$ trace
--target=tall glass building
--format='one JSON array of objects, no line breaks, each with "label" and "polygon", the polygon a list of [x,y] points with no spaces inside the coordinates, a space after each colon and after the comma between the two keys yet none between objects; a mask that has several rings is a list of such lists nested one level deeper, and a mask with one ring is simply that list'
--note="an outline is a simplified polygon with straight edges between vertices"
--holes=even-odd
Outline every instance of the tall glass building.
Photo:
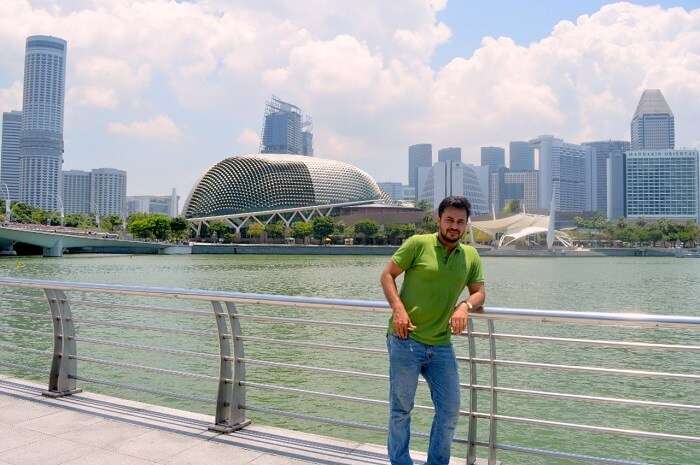
[{"label": "tall glass building", "polygon": [[301,109],[297,106],[273,96],[271,100],[266,104],[260,152],[268,154],[297,154],[313,156],[313,139],[311,118],[303,116]]},{"label": "tall glass building", "polygon": [[2,136],[0,152],[0,198],[6,199],[8,193],[11,201],[19,201],[20,189],[20,146],[21,124],[22,115],[21,111],[3,112],[2,123]]},{"label": "tall glass building", "polygon": [[92,211],[100,215],[113,215],[126,216],[126,201],[127,173],[121,170],[109,168],[101,168],[91,170],[90,185],[90,195],[92,207]]},{"label": "tall glass building", "polygon": [[[612,157],[618,157],[630,149],[630,143],[626,141],[614,140],[596,141],[583,143],[584,146],[591,147],[594,151],[590,160],[591,182],[590,186],[591,204],[590,210],[599,212],[604,215],[608,216],[608,160]],[[612,184],[619,184],[624,182],[617,177],[611,177]],[[615,185],[611,185],[611,189],[615,189]]]},{"label": "tall glass building", "polygon": [[88,213],[92,212],[90,194],[90,185],[91,177],[90,172],[78,170],[69,170],[67,171],[62,171],[62,186],[64,210],[65,214],[75,214]]},{"label": "tall glass building", "polygon": [[453,161],[436,162],[431,168],[421,168],[421,183],[418,194],[418,200],[427,201],[436,209],[444,198],[448,196],[465,196],[471,203],[473,216],[485,215],[488,211],[487,193],[483,191],[478,175],[471,165]]},{"label": "tall glass building", "polygon": [[675,145],[675,126],[673,114],[663,95],[659,89],[648,89],[643,92],[631,122],[631,150],[656,149],[673,149]]},{"label": "tall glass building", "polygon": [[47,36],[29,36],[26,41],[22,119],[20,141],[20,199],[25,203],[48,210],[57,210],[61,179],[61,169],[63,150],[63,127],[65,88],[65,78],[67,43],[63,39]]},{"label": "tall glass building", "polygon": [[446,161],[450,161],[461,162],[461,148],[457,147],[449,147],[438,150],[438,161],[441,162]]},{"label": "tall glass building", "polygon": [[698,150],[660,150],[633,150],[626,153],[625,162],[626,193],[626,217],[666,218],[698,220]]},{"label": "tall glass building", "polygon": [[505,149],[501,147],[485,146],[487,147],[481,147],[481,166],[489,166],[491,174],[501,168],[505,168]]},{"label": "tall glass building", "polygon": [[535,169],[534,156],[534,149],[527,141],[512,141],[509,145],[509,151],[510,169],[513,171],[530,171]]},{"label": "tall glass building", "polygon": [[420,168],[430,168],[432,165],[432,145],[427,143],[422,143],[420,144],[416,144],[409,146],[408,151],[409,166],[408,169],[408,181],[410,187],[419,187],[418,173]]}]

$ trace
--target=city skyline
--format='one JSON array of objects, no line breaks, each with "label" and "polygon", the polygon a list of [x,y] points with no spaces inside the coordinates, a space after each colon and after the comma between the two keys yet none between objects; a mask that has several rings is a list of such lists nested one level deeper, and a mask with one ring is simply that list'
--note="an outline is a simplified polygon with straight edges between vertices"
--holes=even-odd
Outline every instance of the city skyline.
[{"label": "city skyline", "polygon": [[[651,7],[629,4],[578,6],[586,16],[572,18],[570,8],[563,8],[560,19],[524,41],[515,29],[512,37],[486,38],[472,50],[454,51],[450,61],[444,55],[464,33],[455,23],[455,2],[433,6],[410,4],[390,19],[391,6],[375,6],[363,12],[348,12],[345,27],[333,28],[332,11],[307,20],[283,5],[275,15],[289,15],[289,28],[264,30],[257,7],[244,3],[222,7],[198,3],[176,4],[163,16],[166,26],[180,11],[211,26],[184,42],[175,31],[172,44],[163,44],[149,15],[136,15],[140,1],[118,11],[107,4],[102,15],[126,28],[124,35],[97,34],[101,23],[83,24],[95,15],[88,3],[75,2],[51,8],[53,1],[4,3],[0,8],[7,27],[0,33],[6,46],[0,53],[0,111],[19,110],[22,44],[29,33],[58,35],[72,44],[67,73],[64,169],[84,169],[96,166],[112,166],[129,172],[129,195],[168,192],[173,187],[186,194],[205,168],[232,154],[257,153],[262,105],[272,92],[296,103],[315,117],[315,156],[348,161],[371,174],[379,181],[406,180],[405,146],[417,141],[429,141],[436,147],[462,147],[462,162],[478,164],[479,147],[487,145],[506,146],[512,140],[526,140],[548,133],[572,142],[629,138],[629,115],[644,88],[661,88],[676,117],[676,147],[699,146],[700,92],[692,83],[700,79],[699,71],[681,64],[698,55],[687,39],[700,33],[696,25],[700,11],[688,2],[676,4],[684,8]],[[243,46],[228,45],[218,26],[236,23],[249,12],[251,37]],[[674,52],[658,48],[651,39],[633,33],[622,18],[636,21]],[[630,62],[616,56],[615,49],[633,44],[642,52]],[[373,15],[385,29],[372,32],[363,27],[363,15]],[[558,67],[568,70],[575,86],[565,83],[551,72]],[[269,41],[290,39],[275,53],[260,48]],[[661,27],[665,20],[678,25],[677,30]],[[591,40],[591,47],[581,51],[581,40]],[[161,3],[152,0],[153,13],[160,11]],[[517,83],[507,76],[520,69]],[[492,24],[494,33],[502,34],[502,25]],[[576,53],[573,62],[567,61],[567,52]],[[82,28],[95,34],[75,34]],[[342,67],[331,58],[343,57]],[[626,68],[637,70],[632,74],[619,71]],[[155,45],[165,48],[155,54]],[[436,64],[432,55],[442,55]],[[140,35],[129,33],[140,27]],[[599,71],[589,71],[592,63]]]}]

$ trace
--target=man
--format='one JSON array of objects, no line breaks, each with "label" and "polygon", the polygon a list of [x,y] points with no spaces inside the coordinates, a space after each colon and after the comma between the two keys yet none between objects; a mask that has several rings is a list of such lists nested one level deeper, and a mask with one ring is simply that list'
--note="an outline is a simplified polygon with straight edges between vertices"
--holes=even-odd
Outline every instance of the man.
[{"label": "man", "polygon": [[[427,381],[435,409],[429,442],[427,465],[448,465],[450,458],[450,449],[459,415],[460,397],[458,367],[454,351],[450,341],[451,334],[460,334],[465,330],[469,313],[483,306],[485,299],[484,277],[480,257],[474,248],[460,243],[460,239],[466,231],[470,214],[470,204],[465,197],[446,197],[438,207],[438,232],[434,234],[417,235],[410,238],[397,250],[381,274],[381,284],[392,311],[387,337],[390,365],[390,408],[388,454],[392,465],[413,465],[409,454],[410,416],[414,403],[419,373]],[[405,272],[401,293],[397,292],[395,278]],[[461,302],[457,302],[466,285],[469,290],[469,297]]]}]

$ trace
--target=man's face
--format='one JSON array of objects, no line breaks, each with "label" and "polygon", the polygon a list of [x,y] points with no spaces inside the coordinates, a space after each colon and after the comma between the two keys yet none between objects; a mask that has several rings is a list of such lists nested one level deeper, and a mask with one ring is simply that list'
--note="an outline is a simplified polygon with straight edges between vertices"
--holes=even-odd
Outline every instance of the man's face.
[{"label": "man's face", "polygon": [[438,225],[439,233],[443,241],[450,244],[458,242],[467,228],[467,215],[465,209],[452,207],[447,207],[439,218]]}]

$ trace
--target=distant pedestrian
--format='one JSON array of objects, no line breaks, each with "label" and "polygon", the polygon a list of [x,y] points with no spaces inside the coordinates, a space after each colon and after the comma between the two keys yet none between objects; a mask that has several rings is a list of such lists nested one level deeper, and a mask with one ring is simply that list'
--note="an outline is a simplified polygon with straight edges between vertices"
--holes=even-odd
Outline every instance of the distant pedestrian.
[{"label": "distant pedestrian", "polygon": [[[470,312],[480,309],[485,301],[484,275],[480,258],[475,248],[459,243],[467,228],[472,206],[465,197],[446,197],[438,207],[438,233],[412,236],[396,251],[381,275],[381,285],[392,310],[387,337],[390,366],[390,407],[388,453],[392,465],[413,465],[409,450],[411,417],[419,375],[423,376],[429,387],[435,410],[429,441],[427,465],[448,465],[450,458],[451,445],[459,416],[460,396],[458,365],[451,342],[451,334],[460,334],[465,330]],[[406,274],[399,294],[395,280],[402,273]],[[457,301],[466,286],[470,296],[461,302]]]}]

